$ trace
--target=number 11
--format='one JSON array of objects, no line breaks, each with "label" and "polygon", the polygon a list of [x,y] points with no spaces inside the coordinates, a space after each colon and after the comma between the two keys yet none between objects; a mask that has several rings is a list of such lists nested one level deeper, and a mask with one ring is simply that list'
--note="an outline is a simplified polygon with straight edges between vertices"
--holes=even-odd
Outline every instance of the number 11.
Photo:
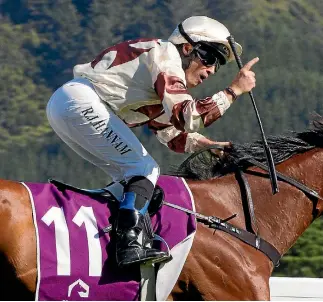
[{"label": "number 11", "polygon": [[[69,276],[71,273],[71,266],[70,243],[69,232],[63,209],[58,207],[51,207],[41,219],[49,227],[54,221],[55,233],[55,237],[57,260],[57,275],[62,275]],[[98,229],[96,219],[94,215],[92,207],[87,207],[81,206],[80,208],[72,220],[76,225],[80,227],[84,224],[87,236],[88,249],[89,253],[89,276],[101,276],[102,266],[102,256],[101,247],[98,235]]]}]

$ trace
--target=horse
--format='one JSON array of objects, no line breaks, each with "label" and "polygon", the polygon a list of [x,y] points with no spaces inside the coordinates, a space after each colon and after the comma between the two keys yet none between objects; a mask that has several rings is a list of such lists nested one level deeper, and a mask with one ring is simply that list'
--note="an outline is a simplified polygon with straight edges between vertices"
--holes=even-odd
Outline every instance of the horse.
[{"label": "horse", "polygon": [[[268,140],[278,172],[291,178],[317,192],[317,197],[307,193],[290,183],[279,179],[279,193],[272,195],[270,180],[266,171],[252,164],[246,159],[251,158],[263,163],[267,161],[260,141],[242,144],[234,144],[230,150],[226,150],[224,157],[214,159],[211,152],[207,151],[189,157],[174,174],[185,178],[196,204],[196,212],[205,215],[215,215],[224,221],[227,217],[231,217],[230,223],[240,229],[256,229],[259,236],[273,246],[282,257],[316,218],[323,214],[323,201],[319,198],[323,193],[323,120],[319,115],[312,123],[314,127],[305,131],[288,135],[270,136]],[[269,280],[275,264],[265,253],[225,232],[213,230],[202,224],[198,224],[194,242],[176,284],[167,300],[270,300]],[[3,300],[35,300],[37,271],[35,230],[33,224],[31,204],[27,190],[20,182],[0,179],[0,293]],[[237,171],[243,171],[244,178],[247,182],[253,202],[254,220],[248,222],[246,209],[242,200],[246,197],[237,178]]]}]

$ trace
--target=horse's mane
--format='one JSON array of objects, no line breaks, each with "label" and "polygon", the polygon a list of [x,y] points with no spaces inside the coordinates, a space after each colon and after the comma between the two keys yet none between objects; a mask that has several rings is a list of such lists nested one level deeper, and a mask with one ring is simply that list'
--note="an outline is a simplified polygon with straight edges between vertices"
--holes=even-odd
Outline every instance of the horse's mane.
[{"label": "horse's mane", "polygon": [[[233,143],[231,148],[225,151],[225,156],[220,159],[208,149],[194,153],[190,156],[178,167],[172,167],[171,175],[183,177],[190,179],[206,179],[220,177],[236,170],[238,168],[244,169],[252,165],[245,160],[251,157],[263,163],[266,163],[266,158],[262,140],[258,140],[254,142],[241,144]],[[316,114],[312,117],[310,129],[303,132],[298,132],[290,131],[290,135],[269,136],[267,139],[275,164],[281,163],[296,154],[305,152],[316,147],[323,147],[323,120],[322,116]]]}]

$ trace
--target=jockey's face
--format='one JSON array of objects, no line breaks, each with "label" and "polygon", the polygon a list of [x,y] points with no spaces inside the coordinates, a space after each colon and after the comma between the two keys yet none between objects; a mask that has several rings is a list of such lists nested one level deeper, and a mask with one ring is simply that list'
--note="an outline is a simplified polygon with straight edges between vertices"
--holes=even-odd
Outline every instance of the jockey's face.
[{"label": "jockey's face", "polygon": [[[189,66],[185,71],[186,82],[188,88],[192,88],[200,84],[210,76],[216,72],[216,67],[214,66],[210,66],[208,67],[202,64],[201,60],[196,56]],[[183,51],[185,55],[189,54],[192,48],[192,46],[188,43],[187,43],[183,45]]]}]

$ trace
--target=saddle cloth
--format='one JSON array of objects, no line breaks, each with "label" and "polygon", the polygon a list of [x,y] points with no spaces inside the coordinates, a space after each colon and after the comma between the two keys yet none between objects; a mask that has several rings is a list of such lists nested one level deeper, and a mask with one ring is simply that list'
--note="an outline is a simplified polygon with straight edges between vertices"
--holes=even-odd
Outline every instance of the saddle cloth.
[{"label": "saddle cloth", "polygon": [[[104,197],[92,197],[69,190],[60,191],[51,183],[23,183],[29,191],[33,212],[33,216],[37,240],[37,270],[38,274],[37,283],[36,300],[44,301],[55,300],[92,300],[102,301],[121,300],[125,301],[140,300],[140,271],[138,267],[121,269],[116,266],[114,244],[110,242],[110,234],[103,231],[105,227],[111,224],[110,210]],[[152,223],[154,232],[164,238],[170,248],[173,260],[168,263],[161,265],[157,274],[156,295],[156,300],[165,300],[174,286],[184,264],[192,243],[196,228],[195,216],[164,205],[152,218]],[[170,176],[161,176],[157,184],[164,189],[166,201],[181,206],[190,210],[194,210],[194,202],[190,191],[184,179]],[[154,241],[154,247],[166,250],[166,246],[159,241]]]}]

